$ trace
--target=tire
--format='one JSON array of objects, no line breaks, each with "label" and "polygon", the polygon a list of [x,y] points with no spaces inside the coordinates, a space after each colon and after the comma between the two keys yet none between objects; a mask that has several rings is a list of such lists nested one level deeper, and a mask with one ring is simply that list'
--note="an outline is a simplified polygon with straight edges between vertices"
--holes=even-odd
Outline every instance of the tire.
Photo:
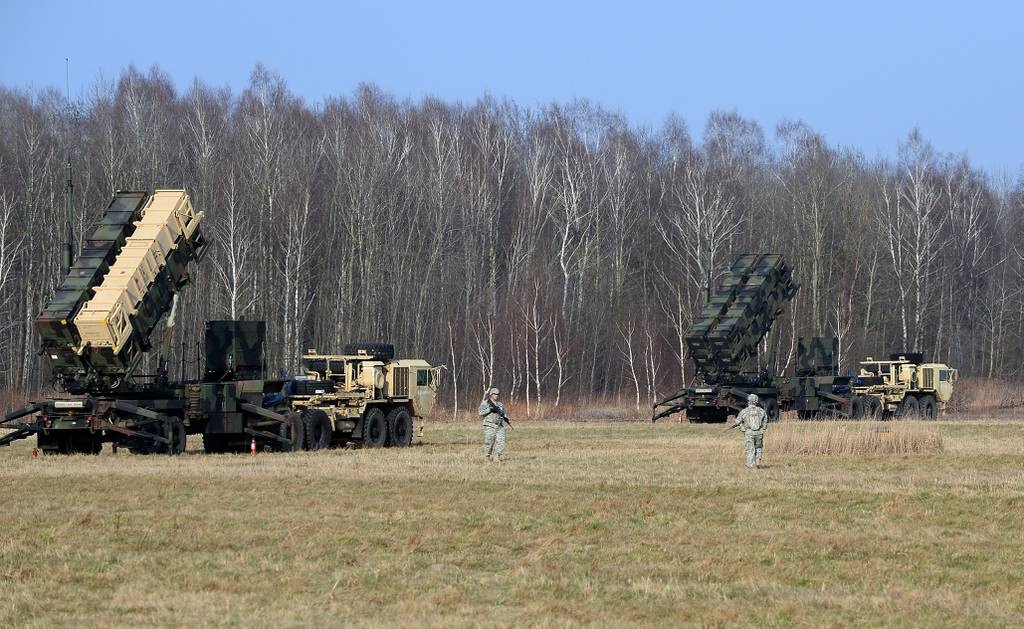
[{"label": "tire", "polygon": [[764,402],[764,409],[766,413],[768,422],[773,423],[778,421],[780,412],[779,406],[777,400],[769,398]]},{"label": "tire", "polygon": [[860,396],[855,396],[852,401],[851,419],[858,420],[864,418],[865,412],[864,413],[865,400]]},{"label": "tire", "polygon": [[386,444],[388,431],[385,417],[382,411],[376,407],[371,407],[365,411],[362,429],[362,447],[367,448],[377,448],[382,447]]},{"label": "tire", "polygon": [[305,446],[310,450],[317,450],[326,449],[330,447],[333,434],[333,426],[331,420],[324,411],[317,409],[309,409],[302,413],[302,420],[305,426]]},{"label": "tire", "polygon": [[136,438],[134,444],[129,446],[129,451],[135,454],[149,455],[154,454],[180,455],[184,452],[187,444],[187,435],[183,422],[179,417],[163,416],[158,425],[158,430],[157,434],[170,439],[170,443],[162,443],[147,439],[141,439]]},{"label": "tire", "polygon": [[906,396],[899,406],[897,413],[898,418],[903,419],[920,419],[920,406],[917,398],[910,396]]},{"label": "tire", "polygon": [[935,399],[932,395],[928,395],[921,398],[919,402],[919,410],[921,418],[925,420],[932,421],[936,419],[937,415],[937,408]]},{"label": "tire", "polygon": [[187,443],[187,436],[185,427],[181,419],[176,417],[169,417],[164,421],[165,434],[170,433],[171,444],[161,444],[161,449],[169,455],[180,455],[185,451]]},{"label": "tire", "polygon": [[407,409],[400,407],[394,409],[388,413],[386,420],[388,431],[388,445],[395,447],[408,447],[412,442],[413,423],[412,418]]},{"label": "tire", "polygon": [[299,413],[295,412],[290,412],[286,414],[286,421],[282,423],[279,428],[279,436],[288,439],[290,443],[280,443],[279,446],[280,451],[289,452],[301,451],[305,448],[306,440],[306,427]]},{"label": "tire", "polygon": [[390,360],[394,358],[395,354],[394,346],[392,344],[380,342],[374,342],[370,343],[352,343],[344,346],[343,353],[347,355],[354,355],[361,351],[366,352],[371,358],[381,360]]},{"label": "tire", "polygon": [[878,399],[872,396],[867,396],[863,398],[862,407],[863,418],[867,420],[878,420],[882,418],[881,405]]}]

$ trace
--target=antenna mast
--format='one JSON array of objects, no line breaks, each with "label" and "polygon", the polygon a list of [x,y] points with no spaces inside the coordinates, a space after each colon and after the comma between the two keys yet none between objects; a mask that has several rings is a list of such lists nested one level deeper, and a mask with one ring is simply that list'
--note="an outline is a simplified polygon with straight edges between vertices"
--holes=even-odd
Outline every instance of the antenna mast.
[{"label": "antenna mast", "polygon": [[[62,272],[65,277],[69,274],[73,261],[73,186],[70,141],[70,134],[65,131],[65,138],[67,154],[66,163],[65,208],[66,233],[67,239],[63,246],[61,262],[62,262]],[[66,104],[69,115],[71,110],[69,83],[69,58],[66,58]]]}]

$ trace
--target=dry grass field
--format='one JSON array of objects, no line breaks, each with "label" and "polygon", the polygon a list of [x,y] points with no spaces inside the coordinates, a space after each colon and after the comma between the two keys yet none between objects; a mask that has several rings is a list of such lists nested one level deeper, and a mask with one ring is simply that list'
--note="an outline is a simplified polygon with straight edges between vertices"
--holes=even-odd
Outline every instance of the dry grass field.
[{"label": "dry grass field", "polygon": [[177,458],[113,455],[31,458],[29,441],[0,450],[0,626],[139,626],[528,625],[991,626],[1019,625],[1024,617],[1024,421],[968,421],[931,424],[941,437],[941,451],[921,454],[777,454],[768,430],[764,470],[743,469],[742,435],[719,426],[614,422],[523,423],[509,435],[509,461],[486,464],[479,453],[480,429],[468,423],[428,425],[423,445],[403,450],[208,456],[192,452]]}]

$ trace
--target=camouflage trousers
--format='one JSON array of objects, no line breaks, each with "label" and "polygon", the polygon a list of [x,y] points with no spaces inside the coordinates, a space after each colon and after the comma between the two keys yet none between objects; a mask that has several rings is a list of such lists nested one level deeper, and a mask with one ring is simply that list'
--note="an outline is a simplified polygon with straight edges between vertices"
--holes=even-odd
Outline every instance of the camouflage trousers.
[{"label": "camouflage trousers", "polygon": [[761,460],[763,452],[763,433],[754,434],[748,431],[745,435],[746,467],[752,468],[759,464]]},{"label": "camouflage trousers", "polygon": [[497,457],[501,457],[505,448],[505,427],[497,427],[490,425],[485,425],[484,430],[484,455],[489,458],[493,454]]}]

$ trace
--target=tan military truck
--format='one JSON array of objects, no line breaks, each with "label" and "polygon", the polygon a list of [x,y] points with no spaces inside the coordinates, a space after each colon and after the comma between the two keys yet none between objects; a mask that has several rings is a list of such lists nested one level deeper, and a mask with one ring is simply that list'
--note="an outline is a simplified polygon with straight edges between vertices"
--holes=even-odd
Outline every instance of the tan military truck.
[{"label": "tan military truck", "polygon": [[957,370],[940,363],[925,363],[923,353],[890,354],[889,360],[879,360],[869,357],[860,362],[859,375],[851,381],[853,418],[880,419],[891,417],[933,419],[944,412],[953,392],[953,388],[958,376]]},{"label": "tan military truck", "polygon": [[431,366],[427,361],[419,359],[394,359],[394,346],[381,343],[347,344],[342,354],[322,354],[310,349],[302,358],[303,373],[292,380],[288,394],[289,406],[300,415],[306,428],[305,448],[315,450],[352,443],[363,447],[404,447],[411,444],[416,422],[422,432],[422,421],[435,404],[441,367]]}]

